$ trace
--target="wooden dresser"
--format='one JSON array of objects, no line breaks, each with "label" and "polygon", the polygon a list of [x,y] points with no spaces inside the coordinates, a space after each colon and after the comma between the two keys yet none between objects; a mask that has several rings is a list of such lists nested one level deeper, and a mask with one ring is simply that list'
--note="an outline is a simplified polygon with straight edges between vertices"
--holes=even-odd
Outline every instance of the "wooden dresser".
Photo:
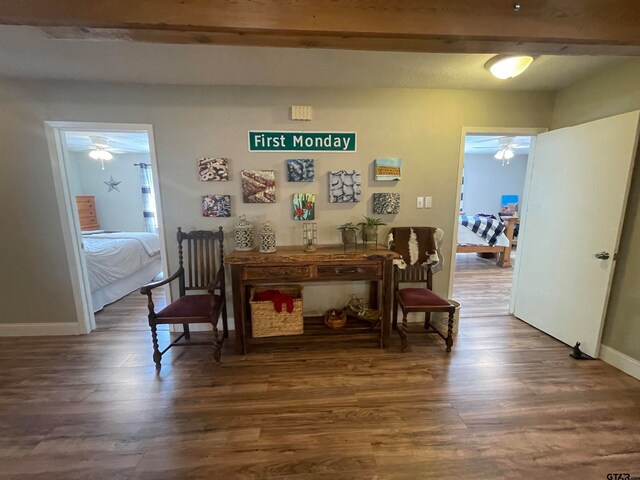
[{"label": "wooden dresser", "polygon": [[302,246],[278,246],[277,252],[266,254],[255,251],[235,251],[225,257],[225,263],[231,266],[234,312],[236,352],[240,354],[246,354],[248,344],[265,342],[265,339],[251,337],[250,309],[248,304],[250,288],[255,285],[291,283],[346,281],[370,281],[369,305],[382,311],[381,327],[375,331],[370,328],[349,324],[341,330],[331,330],[323,326],[320,317],[305,318],[305,333],[299,336],[286,338],[292,340],[298,337],[302,343],[309,337],[331,337],[336,341],[341,336],[350,336],[357,335],[361,338],[368,337],[376,341],[380,347],[387,347],[390,337],[390,323],[393,288],[393,259],[400,258],[398,254],[383,247],[372,249],[345,252],[341,245],[319,245],[317,251],[312,253],[304,253]]},{"label": "wooden dresser", "polygon": [[75,198],[80,224],[81,231],[99,230],[100,226],[97,219],[97,215],[95,205],[95,200],[94,196],[76,196]]}]

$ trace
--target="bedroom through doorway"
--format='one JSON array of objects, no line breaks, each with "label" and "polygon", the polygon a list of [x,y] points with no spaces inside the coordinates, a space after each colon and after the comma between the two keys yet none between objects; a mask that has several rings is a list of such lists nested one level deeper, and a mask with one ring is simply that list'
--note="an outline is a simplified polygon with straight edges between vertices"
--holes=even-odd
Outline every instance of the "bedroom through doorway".
[{"label": "bedroom through doorway", "polygon": [[[147,131],[126,131],[70,128],[62,130],[59,136],[66,174],[70,201],[74,211],[76,234],[80,239],[82,262],[88,286],[88,307],[94,315],[96,329],[104,330],[119,329],[148,329],[146,299],[139,292],[140,287],[162,276],[163,266],[156,180],[151,153],[153,148]],[[155,306],[162,308],[165,298],[164,292],[159,292]]]},{"label": "bedroom through doorway", "polygon": [[464,145],[464,159],[459,210],[455,272],[453,280],[453,298],[461,304],[460,317],[472,317],[509,315],[514,267],[517,256],[520,218],[528,162],[533,136],[501,134],[466,134]]}]

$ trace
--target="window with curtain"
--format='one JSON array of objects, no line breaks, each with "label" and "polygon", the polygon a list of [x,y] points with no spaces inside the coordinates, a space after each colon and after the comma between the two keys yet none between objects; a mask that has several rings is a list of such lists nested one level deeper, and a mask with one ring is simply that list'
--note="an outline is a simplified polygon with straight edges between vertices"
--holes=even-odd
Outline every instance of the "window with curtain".
[{"label": "window with curtain", "polygon": [[155,195],[153,184],[153,176],[151,166],[150,164],[140,163],[139,166],[140,170],[141,190],[143,205],[143,209],[144,227],[146,232],[158,233],[158,227],[156,210]]}]

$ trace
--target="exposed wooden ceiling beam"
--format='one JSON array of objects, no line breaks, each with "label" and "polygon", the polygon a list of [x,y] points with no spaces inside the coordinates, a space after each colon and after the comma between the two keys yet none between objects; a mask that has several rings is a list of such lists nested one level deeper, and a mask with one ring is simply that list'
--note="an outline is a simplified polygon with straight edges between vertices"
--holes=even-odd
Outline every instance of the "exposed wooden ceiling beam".
[{"label": "exposed wooden ceiling beam", "polygon": [[53,38],[121,39],[144,42],[273,46],[405,51],[484,53],[525,52],[535,54],[599,54],[640,55],[640,0],[471,0],[260,0],[92,0],[0,0],[0,24],[39,26]]}]

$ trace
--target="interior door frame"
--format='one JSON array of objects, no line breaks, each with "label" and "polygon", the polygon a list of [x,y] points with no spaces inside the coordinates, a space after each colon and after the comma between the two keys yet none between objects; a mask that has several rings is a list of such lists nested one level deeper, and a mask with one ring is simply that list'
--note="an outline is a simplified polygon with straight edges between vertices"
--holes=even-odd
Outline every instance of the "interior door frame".
[{"label": "interior door frame", "polygon": [[129,132],[146,132],[149,140],[150,159],[152,167],[161,256],[161,264],[164,272],[168,272],[166,243],[164,232],[159,176],[153,128],[151,124],[106,123],[90,122],[45,121],[45,128],[52,166],[59,215],[62,227],[64,244],[70,272],[79,333],[87,334],[96,328],[90,293],[86,264],[82,251],[79,219],[69,184],[68,171],[68,154],[63,136],[65,131],[106,131]]},{"label": "interior door frame", "polygon": [[[458,223],[460,199],[462,188],[462,179],[465,155],[465,144],[466,136],[471,134],[492,135],[510,135],[529,136],[534,137],[529,153],[530,160],[535,146],[535,137],[550,130],[545,127],[476,127],[462,126],[461,131],[460,150],[458,162],[457,181],[455,203],[455,213],[453,217],[453,221],[451,241],[451,261],[449,267],[449,273],[448,298],[452,298],[456,263],[456,258],[458,231],[459,224]],[[532,162],[528,161],[524,188],[523,203],[526,198],[526,193],[529,188],[531,178],[532,166]],[[513,279],[514,285],[517,280],[517,268],[518,264],[516,256]],[[513,297],[510,302],[509,313],[513,313]]]}]

